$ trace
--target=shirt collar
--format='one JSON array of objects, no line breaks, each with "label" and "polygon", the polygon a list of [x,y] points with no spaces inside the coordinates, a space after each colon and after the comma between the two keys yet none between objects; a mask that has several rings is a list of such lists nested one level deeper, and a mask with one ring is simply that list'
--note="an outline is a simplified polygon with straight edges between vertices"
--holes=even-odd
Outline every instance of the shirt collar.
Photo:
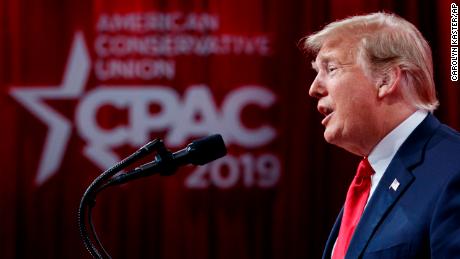
[{"label": "shirt collar", "polygon": [[428,114],[428,112],[424,110],[417,110],[382,139],[374,148],[368,156],[368,160],[375,172],[375,173],[372,177],[371,194],[372,194],[388,166],[398,150],[403,143],[408,137],[415,129],[425,118]]}]

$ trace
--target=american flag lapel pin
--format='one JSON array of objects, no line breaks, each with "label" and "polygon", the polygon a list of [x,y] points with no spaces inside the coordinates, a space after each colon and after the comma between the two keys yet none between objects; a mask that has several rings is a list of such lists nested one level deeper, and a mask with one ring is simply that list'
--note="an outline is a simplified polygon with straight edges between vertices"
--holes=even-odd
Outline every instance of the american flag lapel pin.
[{"label": "american flag lapel pin", "polygon": [[397,181],[396,177],[390,186],[389,189],[393,189],[393,191],[397,191],[398,188],[400,184],[398,180]]}]

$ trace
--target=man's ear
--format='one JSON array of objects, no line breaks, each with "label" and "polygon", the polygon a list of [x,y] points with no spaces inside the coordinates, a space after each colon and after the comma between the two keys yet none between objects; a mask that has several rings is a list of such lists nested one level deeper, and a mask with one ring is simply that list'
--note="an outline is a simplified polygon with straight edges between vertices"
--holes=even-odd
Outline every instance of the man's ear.
[{"label": "man's ear", "polygon": [[382,78],[379,83],[378,88],[378,98],[382,98],[397,91],[398,88],[400,84],[401,78],[401,69],[397,66],[395,66],[388,70],[383,74]]}]

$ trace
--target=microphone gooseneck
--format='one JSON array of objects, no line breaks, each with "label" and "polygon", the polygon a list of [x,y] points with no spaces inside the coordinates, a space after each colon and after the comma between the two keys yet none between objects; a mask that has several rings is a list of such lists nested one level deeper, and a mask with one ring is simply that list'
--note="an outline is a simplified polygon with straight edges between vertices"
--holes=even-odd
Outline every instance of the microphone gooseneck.
[{"label": "microphone gooseneck", "polygon": [[[205,137],[192,142],[185,148],[174,153],[167,150],[162,140],[155,140],[150,142],[122,161],[105,171],[93,181],[82,196],[77,216],[80,235],[85,246],[90,254],[95,258],[111,258],[107,251],[103,247],[94,229],[92,221],[92,209],[95,205],[96,197],[99,192],[110,186],[116,185],[128,182],[128,181],[158,173],[162,175],[171,175],[175,173],[179,167],[190,164],[197,165],[203,165],[226,155],[227,151],[223,140],[221,136],[217,134],[211,136]],[[129,172],[115,175],[125,168],[141,158],[156,151],[156,153],[154,161],[142,165]],[[90,232],[88,232],[86,225],[87,221],[90,225]],[[95,240],[97,246],[91,241]],[[88,234],[92,233],[92,237]]]},{"label": "microphone gooseneck", "polygon": [[223,139],[220,135],[216,134],[211,136],[205,137],[192,142],[185,148],[174,153],[172,153],[164,148],[163,150],[161,147],[156,156],[154,161],[147,163],[136,168],[132,171],[114,177],[106,184],[109,186],[117,185],[136,179],[149,176],[156,173],[160,173],[162,175],[172,175],[181,166],[190,164],[197,165],[203,165],[222,157],[226,155],[227,151]]}]

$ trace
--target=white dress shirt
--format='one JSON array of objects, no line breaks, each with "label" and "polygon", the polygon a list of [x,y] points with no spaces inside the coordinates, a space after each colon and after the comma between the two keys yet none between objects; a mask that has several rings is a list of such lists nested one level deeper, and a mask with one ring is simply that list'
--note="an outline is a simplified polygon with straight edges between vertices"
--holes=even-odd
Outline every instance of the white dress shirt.
[{"label": "white dress shirt", "polygon": [[387,168],[402,144],[421,122],[425,119],[429,112],[422,110],[417,110],[382,139],[374,148],[368,156],[368,160],[371,166],[375,172],[371,177],[371,188],[368,200],[369,201],[382,177]]},{"label": "white dress shirt", "polygon": [[[369,201],[391,161],[400,147],[409,136],[421,122],[425,119],[429,112],[422,110],[418,110],[401,123],[389,133],[376,145],[368,156],[368,160],[375,173],[371,177],[371,190],[366,205]],[[337,239],[331,252],[331,258],[337,242]]]}]

